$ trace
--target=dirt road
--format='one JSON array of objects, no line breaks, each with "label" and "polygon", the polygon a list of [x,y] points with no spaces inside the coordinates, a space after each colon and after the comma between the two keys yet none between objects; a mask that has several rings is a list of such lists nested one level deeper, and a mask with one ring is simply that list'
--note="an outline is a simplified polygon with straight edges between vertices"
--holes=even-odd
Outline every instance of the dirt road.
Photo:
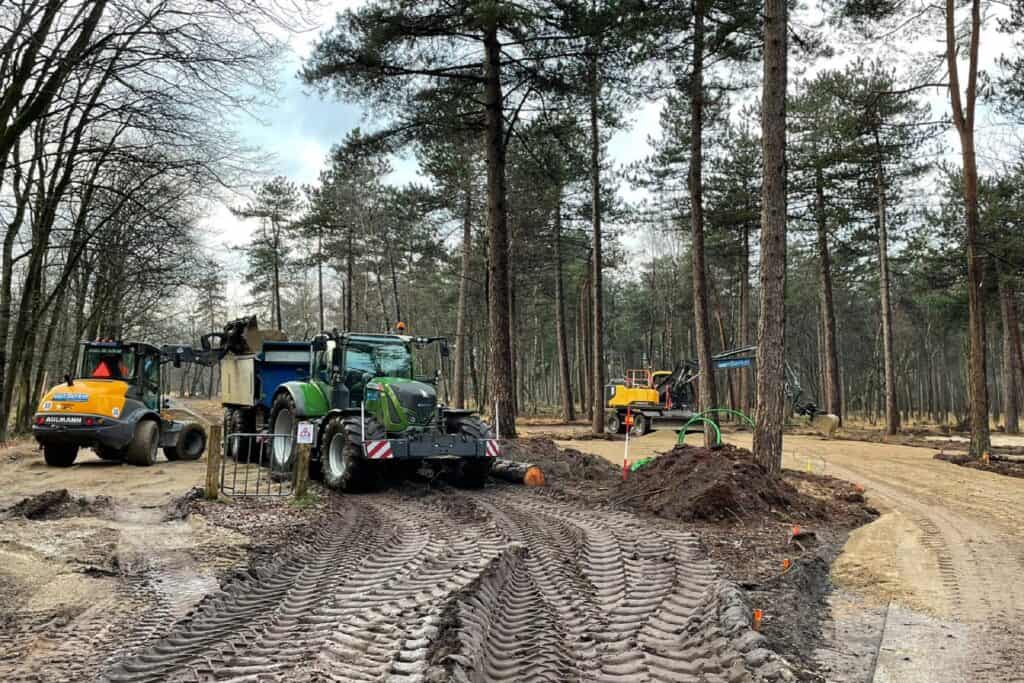
[{"label": "dirt road", "polygon": [[[869,500],[887,514],[854,533],[832,571],[837,585],[857,592],[889,614],[882,633],[875,681],[1024,681],[1024,565],[1024,480],[964,468],[934,459],[935,450],[887,444],[823,439],[811,436],[786,435],[784,466],[838,476],[865,486]],[[669,449],[676,438],[672,432],[663,430],[632,441],[632,460]],[[621,462],[623,441],[573,440],[562,445],[602,455],[613,462]],[[736,433],[725,440],[750,448],[750,433]]]}]

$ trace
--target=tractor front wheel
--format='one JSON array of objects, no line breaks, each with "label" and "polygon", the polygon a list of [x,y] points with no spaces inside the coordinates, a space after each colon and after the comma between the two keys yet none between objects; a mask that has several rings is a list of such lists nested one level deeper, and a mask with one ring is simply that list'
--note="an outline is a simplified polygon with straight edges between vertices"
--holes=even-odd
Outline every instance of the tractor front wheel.
[{"label": "tractor front wheel", "polygon": [[[478,489],[484,487],[493,462],[491,458],[484,456],[478,456],[471,458],[463,458],[454,472],[453,483],[457,486],[463,488]],[[491,428],[475,415],[456,416],[449,420],[448,427],[449,433],[462,434],[476,440],[494,438]]]},{"label": "tractor front wheel", "polygon": [[330,419],[324,431],[320,456],[323,481],[329,488],[348,493],[364,491],[374,488],[378,473],[376,463],[365,459],[362,443],[364,432],[367,441],[386,439],[386,433],[383,427],[375,418],[367,416],[365,422],[358,417],[347,417],[335,416]]}]

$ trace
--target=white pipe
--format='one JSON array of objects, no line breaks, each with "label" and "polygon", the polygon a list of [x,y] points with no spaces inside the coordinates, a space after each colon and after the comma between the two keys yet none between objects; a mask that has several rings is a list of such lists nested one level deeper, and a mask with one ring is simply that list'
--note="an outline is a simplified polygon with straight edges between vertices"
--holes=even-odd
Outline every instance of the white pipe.
[{"label": "white pipe", "polygon": [[365,437],[365,402],[361,402],[361,439],[364,444],[366,440]]},{"label": "white pipe", "polygon": [[499,404],[497,400],[495,402],[495,431],[496,439],[500,440],[500,423]]}]

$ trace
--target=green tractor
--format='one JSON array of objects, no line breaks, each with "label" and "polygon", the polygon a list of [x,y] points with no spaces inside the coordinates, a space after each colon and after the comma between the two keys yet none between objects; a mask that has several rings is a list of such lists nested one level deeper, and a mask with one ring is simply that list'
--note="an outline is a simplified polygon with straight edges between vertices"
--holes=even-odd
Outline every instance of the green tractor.
[{"label": "green tractor", "polygon": [[428,378],[414,375],[414,350],[436,345],[442,366],[450,355],[446,338],[428,338],[394,334],[347,333],[316,336],[312,341],[309,381],[286,381],[275,390],[269,418],[272,469],[289,472],[294,467],[300,422],[311,423],[313,435],[311,467],[314,477],[319,471],[326,486],[346,492],[371,490],[386,466],[400,474],[416,471],[426,463],[435,471],[445,470],[455,484],[469,488],[483,487],[494,459],[498,454],[498,443],[488,426],[472,411],[449,408],[438,403],[437,386],[441,378],[440,370]]}]

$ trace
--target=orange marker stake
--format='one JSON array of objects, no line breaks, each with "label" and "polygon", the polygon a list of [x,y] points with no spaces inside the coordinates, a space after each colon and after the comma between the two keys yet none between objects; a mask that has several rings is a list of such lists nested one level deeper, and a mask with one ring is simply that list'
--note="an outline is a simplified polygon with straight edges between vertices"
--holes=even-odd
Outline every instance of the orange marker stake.
[{"label": "orange marker stake", "polygon": [[863,486],[859,484],[855,484],[855,490],[860,493],[863,493],[865,490]]},{"label": "orange marker stake", "polygon": [[986,450],[983,454],[982,459],[984,463],[988,464],[990,461],[990,453]]},{"label": "orange marker stake", "polygon": [[753,620],[752,627],[754,631],[759,631],[761,627],[762,617],[762,610],[758,609],[753,609]]},{"label": "orange marker stake", "polygon": [[783,573],[787,572],[790,569],[791,565],[791,561],[787,558],[782,560],[782,569]]},{"label": "orange marker stake", "polygon": [[800,533],[800,526],[795,524],[792,528],[792,536],[798,536]]}]

